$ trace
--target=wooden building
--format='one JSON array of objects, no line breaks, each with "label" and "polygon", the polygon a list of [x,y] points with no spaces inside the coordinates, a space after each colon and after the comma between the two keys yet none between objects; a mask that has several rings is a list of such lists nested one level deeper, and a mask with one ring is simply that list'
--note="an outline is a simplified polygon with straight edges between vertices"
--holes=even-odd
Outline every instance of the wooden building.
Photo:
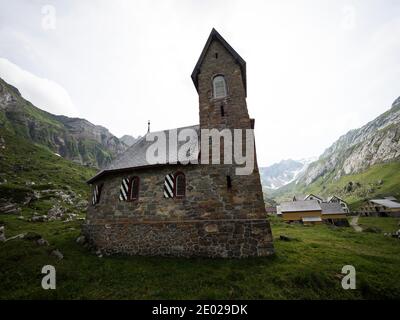
[{"label": "wooden building", "polygon": [[325,222],[339,226],[350,226],[346,217],[346,213],[340,203],[334,202],[332,203],[320,203],[321,209],[322,220]]},{"label": "wooden building", "polygon": [[277,207],[275,206],[269,206],[267,207],[266,205],[266,211],[267,215],[276,215],[277,213]]},{"label": "wooden building", "polygon": [[322,197],[312,194],[305,195],[297,194],[293,196],[293,201],[302,201],[315,200],[319,203],[325,202],[324,201],[324,199]]},{"label": "wooden building", "polygon": [[361,213],[366,216],[374,216],[385,217],[389,216],[396,217],[400,217],[400,204],[399,202],[387,199],[372,199],[365,202],[361,208]]},{"label": "wooden building", "polygon": [[341,206],[344,212],[349,213],[349,210],[347,202],[340,198],[334,195],[334,196],[329,197],[327,200],[328,203],[339,203]]},{"label": "wooden building", "polygon": [[319,203],[318,200],[304,200],[300,201],[284,202],[279,206],[277,208],[277,214],[282,217],[283,220],[287,222],[300,222],[306,225],[311,224],[318,224],[324,222],[339,225],[347,225],[346,213],[343,210],[339,203]]},{"label": "wooden building", "polygon": [[315,200],[319,203],[325,202],[323,201],[325,200],[321,197],[313,194],[309,194],[303,199],[306,200]]},{"label": "wooden building", "polygon": [[322,222],[321,213],[321,208],[319,204],[316,200],[298,200],[296,201],[288,202],[284,202],[280,205],[278,210],[282,217],[284,221],[289,222],[293,222],[298,221],[307,224],[313,224]]}]

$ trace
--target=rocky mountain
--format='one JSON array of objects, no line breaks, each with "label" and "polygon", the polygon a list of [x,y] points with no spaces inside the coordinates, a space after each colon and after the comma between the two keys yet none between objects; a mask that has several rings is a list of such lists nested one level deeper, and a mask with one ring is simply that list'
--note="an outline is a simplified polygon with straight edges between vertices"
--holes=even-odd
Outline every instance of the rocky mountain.
[{"label": "rocky mountain", "polygon": [[359,129],[352,130],[342,136],[320,156],[316,162],[311,163],[305,172],[299,178],[297,183],[308,185],[320,178],[324,178],[329,177],[336,180],[345,175],[358,173],[376,164],[400,160],[400,97],[393,104],[391,109],[382,114]]},{"label": "rocky mountain", "polygon": [[394,107],[400,105],[400,97],[399,97],[393,102],[392,107]]},{"label": "rocky mountain", "polygon": [[139,136],[136,138],[130,135],[125,135],[118,139],[127,145],[129,147],[133,145],[141,136]]},{"label": "rocky mountain", "polygon": [[113,135],[104,127],[95,125],[84,119],[53,115],[36,107],[22,97],[18,89],[6,83],[4,80],[0,79],[0,128],[3,127],[17,135],[21,136],[33,142],[46,146],[53,152],[65,158],[84,165],[100,168],[107,166],[114,157],[126,150],[128,146]]},{"label": "rocky mountain", "polygon": [[364,200],[372,197],[393,196],[400,197],[400,97],[395,100],[390,109],[360,128],[352,130],[342,136],[321,155],[318,160],[313,162],[293,181],[276,190],[269,190],[265,196],[273,199],[278,202],[290,199],[295,193],[312,193],[327,197],[334,194],[346,200],[356,208]]},{"label": "rocky mountain", "polygon": [[295,180],[306,170],[308,166],[315,158],[309,158],[311,159],[294,160],[290,159],[281,161],[270,166],[260,168],[260,174],[262,186],[268,189],[272,189],[274,190],[282,187],[290,183]]}]

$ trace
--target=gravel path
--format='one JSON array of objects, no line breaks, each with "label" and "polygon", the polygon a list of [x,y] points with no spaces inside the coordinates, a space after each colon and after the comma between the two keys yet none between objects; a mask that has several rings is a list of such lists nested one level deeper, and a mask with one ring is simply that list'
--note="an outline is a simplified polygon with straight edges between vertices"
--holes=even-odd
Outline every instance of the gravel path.
[{"label": "gravel path", "polygon": [[353,227],[356,232],[362,232],[362,228],[358,225],[359,215],[352,217],[351,222],[350,220],[350,225]]}]

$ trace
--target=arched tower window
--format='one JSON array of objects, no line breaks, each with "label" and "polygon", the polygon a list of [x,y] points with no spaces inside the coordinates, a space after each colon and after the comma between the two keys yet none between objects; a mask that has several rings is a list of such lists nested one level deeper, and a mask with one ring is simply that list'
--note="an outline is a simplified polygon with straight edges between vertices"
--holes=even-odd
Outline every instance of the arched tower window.
[{"label": "arched tower window", "polygon": [[224,76],[220,75],[213,78],[213,88],[214,98],[222,98],[226,96],[227,94],[227,89],[225,80]]},{"label": "arched tower window", "polygon": [[179,172],[175,174],[175,181],[174,185],[175,193],[175,197],[183,197],[185,196],[186,188],[186,181],[184,173],[180,172]]}]

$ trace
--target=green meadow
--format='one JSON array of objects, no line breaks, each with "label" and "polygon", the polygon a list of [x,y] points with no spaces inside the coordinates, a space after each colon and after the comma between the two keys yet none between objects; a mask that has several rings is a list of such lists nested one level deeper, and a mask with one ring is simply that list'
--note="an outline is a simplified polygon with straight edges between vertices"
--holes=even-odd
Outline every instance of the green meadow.
[{"label": "green meadow", "polygon": [[[376,227],[374,232],[357,232],[350,228],[339,228],[326,225],[315,226],[289,225],[276,218],[271,218],[276,254],[270,257],[243,259],[170,258],[130,256],[105,256],[101,258],[75,242],[80,233],[80,221],[63,222],[57,221],[35,223],[18,219],[15,215],[0,215],[1,222],[5,227],[7,238],[21,233],[32,232],[38,233],[49,242],[49,246],[38,246],[34,240],[14,239],[0,244],[0,299],[400,299],[400,240],[385,236],[383,232],[392,232],[398,229],[399,218],[361,218],[359,222],[363,228]],[[44,290],[41,286],[42,277],[41,270],[44,265],[52,265],[56,267],[57,290]],[[356,270],[356,290],[344,290],[341,285],[343,265],[353,265]],[[56,248],[65,256],[61,261],[49,253]],[[280,235],[287,235],[291,241],[280,240]]]}]

